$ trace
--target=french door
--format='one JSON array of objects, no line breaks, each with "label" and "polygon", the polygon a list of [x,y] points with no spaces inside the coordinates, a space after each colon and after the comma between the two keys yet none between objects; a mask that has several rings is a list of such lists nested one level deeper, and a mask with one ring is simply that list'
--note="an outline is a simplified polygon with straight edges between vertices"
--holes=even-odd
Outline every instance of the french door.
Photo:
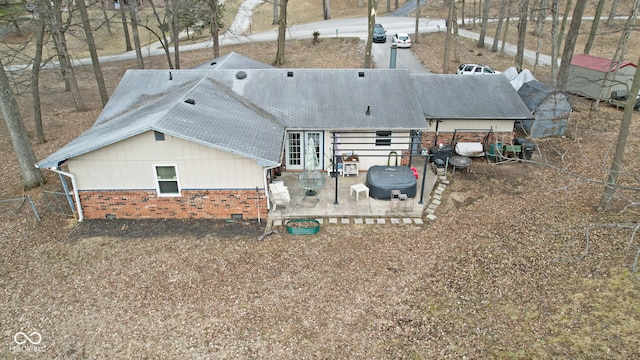
[{"label": "french door", "polygon": [[319,161],[319,168],[323,169],[323,139],[322,132],[318,131],[289,131],[287,134],[287,142],[285,148],[286,168],[290,170],[301,170],[305,169],[305,152],[309,143],[309,139],[313,139],[313,143],[315,148],[314,150]]}]

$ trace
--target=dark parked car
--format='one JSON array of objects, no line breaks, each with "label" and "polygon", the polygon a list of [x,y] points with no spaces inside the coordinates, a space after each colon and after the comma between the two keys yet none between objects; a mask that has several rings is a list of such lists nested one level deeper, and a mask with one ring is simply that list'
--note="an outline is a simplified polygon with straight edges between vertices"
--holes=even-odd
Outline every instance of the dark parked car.
[{"label": "dark parked car", "polygon": [[382,25],[380,24],[375,24],[373,34],[373,42],[378,43],[386,43],[387,38],[386,31]]}]

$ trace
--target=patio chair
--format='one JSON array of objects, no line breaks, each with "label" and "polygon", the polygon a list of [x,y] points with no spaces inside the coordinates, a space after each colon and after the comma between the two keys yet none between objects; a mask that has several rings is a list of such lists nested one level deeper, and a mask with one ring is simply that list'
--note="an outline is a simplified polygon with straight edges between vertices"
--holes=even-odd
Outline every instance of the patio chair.
[{"label": "patio chair", "polygon": [[288,189],[288,187],[284,185],[283,181],[276,181],[269,184],[269,197],[271,202],[272,208],[271,206],[272,212],[276,210],[278,205],[284,206],[286,211],[288,211],[288,207],[290,200],[290,195]]}]

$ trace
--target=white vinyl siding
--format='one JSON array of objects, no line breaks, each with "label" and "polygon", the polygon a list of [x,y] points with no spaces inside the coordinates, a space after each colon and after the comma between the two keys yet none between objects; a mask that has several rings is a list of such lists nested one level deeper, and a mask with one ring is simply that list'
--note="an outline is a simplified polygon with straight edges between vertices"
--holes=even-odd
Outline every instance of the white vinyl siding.
[{"label": "white vinyl siding", "polygon": [[178,171],[180,190],[201,189],[252,189],[264,187],[262,169],[255,160],[181,139],[165,134],[165,141],[156,141],[154,131],[150,131],[72,159],[67,162],[70,171],[78,178],[78,190],[157,190],[157,181],[154,166],[169,164],[176,166]]}]

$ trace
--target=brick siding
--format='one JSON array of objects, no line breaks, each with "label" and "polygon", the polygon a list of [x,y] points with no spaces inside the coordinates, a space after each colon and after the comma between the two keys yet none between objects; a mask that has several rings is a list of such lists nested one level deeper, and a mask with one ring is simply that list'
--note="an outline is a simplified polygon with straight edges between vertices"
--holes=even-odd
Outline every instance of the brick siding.
[{"label": "brick siding", "polygon": [[241,214],[244,219],[258,218],[258,204],[260,204],[260,213],[267,214],[267,202],[262,189],[258,193],[254,190],[183,190],[179,197],[158,197],[155,190],[138,190],[136,191],[79,191],[84,217],[88,219],[102,219],[114,217],[120,219],[170,218],[175,219],[229,219],[235,214]]}]

